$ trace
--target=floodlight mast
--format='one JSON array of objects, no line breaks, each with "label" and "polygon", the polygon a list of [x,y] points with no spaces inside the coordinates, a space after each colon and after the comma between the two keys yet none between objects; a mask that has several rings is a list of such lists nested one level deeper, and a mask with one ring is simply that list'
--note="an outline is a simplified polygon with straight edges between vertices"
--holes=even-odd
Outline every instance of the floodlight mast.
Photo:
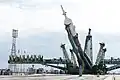
[{"label": "floodlight mast", "polygon": [[[17,57],[16,52],[16,39],[18,36],[18,30],[13,29],[12,32],[12,43],[11,54],[10,54],[13,59],[16,55]],[[18,65],[14,64],[10,64],[9,63],[8,68],[14,72],[16,72],[16,66]]]},{"label": "floodlight mast", "polygon": [[13,29],[12,32],[12,36],[13,38],[17,38],[18,36],[18,30]]},{"label": "floodlight mast", "polygon": [[11,55],[16,55],[16,39],[18,36],[18,30],[13,29],[12,32],[12,38],[13,36],[12,44]]}]

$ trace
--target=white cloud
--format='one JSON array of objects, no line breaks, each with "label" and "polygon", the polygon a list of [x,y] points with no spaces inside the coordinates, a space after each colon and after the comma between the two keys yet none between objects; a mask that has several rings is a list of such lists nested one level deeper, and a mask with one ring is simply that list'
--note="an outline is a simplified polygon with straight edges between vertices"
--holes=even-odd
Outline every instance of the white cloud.
[{"label": "white cloud", "polygon": [[[26,35],[32,34],[37,32],[38,33],[48,31],[64,31],[64,23],[63,25],[64,17],[62,16],[62,12],[60,8],[60,5],[63,4],[63,6],[67,12],[67,16],[71,18],[76,26],[77,31],[82,30],[83,30],[87,31],[89,27],[94,31],[103,33],[104,32],[113,33],[120,32],[119,25],[120,27],[120,9],[119,11],[120,4],[119,6],[120,1],[118,0],[115,1],[113,0],[73,0],[33,0],[0,0],[1,5],[0,6],[0,33],[2,33],[1,35],[5,34],[5,32],[11,32],[12,28],[15,28],[20,30],[21,31],[25,31]],[[38,29],[37,31],[35,30]],[[28,32],[29,34],[26,33]],[[42,28],[42,32],[41,30]]]}]

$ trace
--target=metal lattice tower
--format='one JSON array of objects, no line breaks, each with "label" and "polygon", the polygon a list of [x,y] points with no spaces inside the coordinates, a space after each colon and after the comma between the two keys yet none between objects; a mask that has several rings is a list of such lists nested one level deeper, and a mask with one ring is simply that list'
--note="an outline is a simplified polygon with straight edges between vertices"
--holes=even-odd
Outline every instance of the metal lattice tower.
[{"label": "metal lattice tower", "polygon": [[[16,39],[18,36],[18,30],[13,29],[12,32],[12,43],[11,54],[12,56],[16,56]],[[9,64],[9,66],[8,66],[10,70],[13,70],[11,71],[16,72],[16,69],[17,65],[15,64]]]},{"label": "metal lattice tower", "polygon": [[18,30],[13,29],[12,34],[12,39],[13,37],[12,44],[11,55],[16,55],[16,39],[18,36]]}]

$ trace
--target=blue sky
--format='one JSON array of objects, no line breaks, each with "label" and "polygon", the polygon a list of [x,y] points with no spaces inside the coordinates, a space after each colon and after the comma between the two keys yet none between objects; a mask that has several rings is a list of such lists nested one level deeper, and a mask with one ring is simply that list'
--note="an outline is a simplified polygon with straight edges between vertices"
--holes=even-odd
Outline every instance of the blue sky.
[{"label": "blue sky", "polygon": [[87,35],[88,29],[89,28],[93,29],[92,30],[93,37],[94,61],[99,48],[99,42],[105,42],[107,48],[106,57],[115,56],[115,57],[119,57],[120,37],[120,27],[119,29],[120,23],[120,9],[119,11],[120,4],[119,6],[120,1],[118,0],[99,0],[101,1],[95,0],[0,0],[0,38],[1,36],[0,45],[1,48],[0,53],[0,62],[4,64],[0,66],[2,69],[3,67],[7,67],[7,62],[8,54],[10,54],[11,44],[12,39],[11,38],[11,33],[13,28],[19,30],[19,36],[17,40],[17,49],[20,49],[25,50],[29,53],[39,54],[39,53],[45,56],[46,57],[57,57],[62,56],[62,52],[60,48],[60,45],[62,42],[67,44],[66,45],[67,49],[71,48],[71,46],[69,43],[65,29],[64,24],[64,16],[62,15],[62,11],[60,7],[61,3],[67,13],[67,16],[72,19],[75,26],[76,26],[76,30],[79,34],[79,39],[82,45],[82,47],[84,46],[85,36]]}]

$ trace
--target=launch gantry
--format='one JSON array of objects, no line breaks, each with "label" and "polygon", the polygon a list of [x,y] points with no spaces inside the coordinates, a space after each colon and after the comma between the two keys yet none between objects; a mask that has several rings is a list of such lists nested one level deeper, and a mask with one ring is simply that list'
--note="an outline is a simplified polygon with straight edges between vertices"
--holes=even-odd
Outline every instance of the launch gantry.
[{"label": "launch gantry", "polygon": [[70,63],[69,55],[68,54],[65,47],[65,44],[61,44],[61,47],[63,52],[64,60],[66,60],[67,63]]},{"label": "launch gantry", "polygon": [[92,45],[92,40],[91,29],[89,27],[89,31],[87,36],[86,37],[84,50],[84,53],[87,54],[88,57],[92,63],[93,65],[93,58]]},{"label": "launch gantry", "polygon": [[101,61],[104,61],[105,56],[106,48],[104,48],[105,44],[104,43],[100,43],[100,47],[97,57],[95,64],[98,65],[99,65]]},{"label": "launch gantry", "polygon": [[[120,64],[120,60],[112,59],[105,59],[105,55],[106,49],[105,47],[104,49],[105,43],[100,43],[100,47],[95,64],[94,66],[93,63],[93,55],[92,40],[91,29],[89,29],[87,36],[86,35],[84,50],[82,49],[81,44],[78,38],[78,34],[75,30],[75,26],[70,18],[67,17],[66,13],[63,8],[62,6],[61,6],[63,13],[63,14],[65,17],[64,23],[65,27],[66,32],[67,30],[67,35],[70,43],[72,47],[72,49],[70,49],[71,57],[71,59],[70,59],[66,49],[65,46],[65,44],[61,44],[60,48],[61,47],[62,48],[64,59],[61,58],[57,59],[43,59],[43,56],[39,55],[38,56],[36,55],[16,55],[15,52],[16,54],[16,49],[15,45],[16,41],[15,39],[17,38],[17,30],[15,31],[14,29],[13,33],[14,31],[12,38],[13,36],[13,42],[12,46],[11,55],[9,57],[8,63],[11,64],[40,64],[53,67],[56,68],[66,71],[67,74],[78,74],[82,75],[82,73],[97,73],[99,68],[99,70],[101,69],[102,71],[106,70],[110,71],[109,70],[117,69],[115,68],[120,68],[120,65],[117,65],[107,68],[107,70],[105,64]],[[64,67],[52,65],[50,64],[65,64],[66,66]]]}]

